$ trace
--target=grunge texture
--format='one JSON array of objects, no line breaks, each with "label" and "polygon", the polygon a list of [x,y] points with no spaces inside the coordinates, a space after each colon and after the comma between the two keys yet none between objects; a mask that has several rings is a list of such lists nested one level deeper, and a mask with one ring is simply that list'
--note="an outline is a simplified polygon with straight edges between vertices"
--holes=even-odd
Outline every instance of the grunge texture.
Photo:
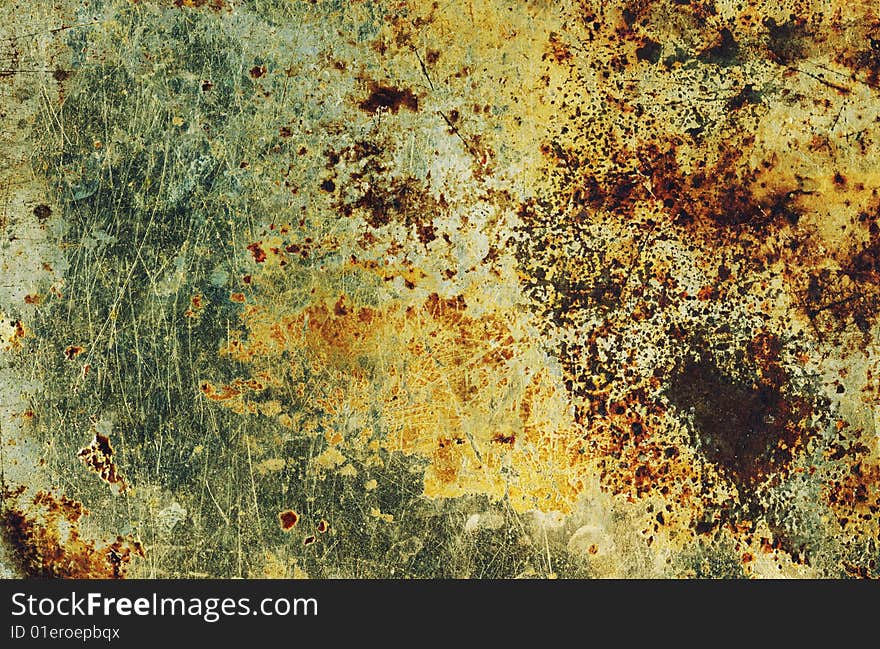
[{"label": "grunge texture", "polygon": [[876,416],[880,410],[880,16],[875,2],[800,0],[0,0],[0,448],[2,487],[0,572],[7,577],[579,577],[879,577],[880,445]]}]

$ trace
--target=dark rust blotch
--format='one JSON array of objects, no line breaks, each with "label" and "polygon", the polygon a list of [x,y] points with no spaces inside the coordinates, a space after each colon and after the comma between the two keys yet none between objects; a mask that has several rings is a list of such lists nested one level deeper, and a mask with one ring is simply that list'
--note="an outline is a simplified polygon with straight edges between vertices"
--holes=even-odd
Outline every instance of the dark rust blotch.
[{"label": "dark rust blotch", "polygon": [[787,376],[780,363],[781,344],[776,336],[762,333],[748,345],[746,365],[752,369],[748,378],[730,376],[722,371],[712,353],[707,350],[686,358],[669,382],[666,394],[669,401],[683,413],[693,416],[694,442],[702,454],[738,486],[751,490],[774,474],[786,474],[797,451],[813,433],[803,423],[811,411],[811,405],[802,397],[789,394]]},{"label": "dark rust blotch", "polygon": [[24,486],[13,490],[4,488],[2,494],[3,510],[0,516],[0,526],[5,540],[9,545],[18,568],[24,576],[31,578],[68,579],[125,579],[132,557],[144,555],[143,545],[130,536],[117,536],[112,543],[100,543],[83,538],[80,531],[81,518],[89,513],[80,501],[40,490],[24,506],[16,502],[24,492]]},{"label": "dark rust blotch", "polygon": [[33,213],[40,223],[45,223],[46,220],[51,216],[52,212],[51,208],[45,204],[39,204],[33,208]]},{"label": "dark rust blotch", "polygon": [[419,99],[411,90],[397,88],[393,86],[380,84],[376,82],[371,82],[369,96],[357,105],[363,111],[371,114],[382,108],[387,109],[394,114],[398,113],[401,107],[417,113],[419,109]]},{"label": "dark rust blotch", "polygon": [[299,516],[294,510],[285,510],[279,513],[279,523],[282,530],[287,532],[293,529],[299,521]]},{"label": "dark rust blotch", "polygon": [[265,252],[262,248],[259,242],[255,242],[248,245],[247,248],[251,253],[253,257],[255,262],[260,263],[265,262],[267,256]]},{"label": "dark rust blotch", "polygon": [[120,492],[127,491],[126,481],[116,466],[113,457],[114,452],[108,436],[96,433],[90,445],[79,451],[78,456],[85,464],[89,468],[110,485],[116,485]]}]

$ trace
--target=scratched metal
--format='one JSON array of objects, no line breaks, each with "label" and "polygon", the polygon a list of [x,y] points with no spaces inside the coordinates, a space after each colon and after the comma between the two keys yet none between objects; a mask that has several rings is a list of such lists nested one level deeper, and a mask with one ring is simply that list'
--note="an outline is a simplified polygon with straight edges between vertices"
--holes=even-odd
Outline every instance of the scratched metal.
[{"label": "scratched metal", "polygon": [[837,0],[455,0],[62,0],[52,3],[0,0],[0,263],[2,574],[8,577],[877,577],[880,534],[880,355],[880,12],[874,3]]}]

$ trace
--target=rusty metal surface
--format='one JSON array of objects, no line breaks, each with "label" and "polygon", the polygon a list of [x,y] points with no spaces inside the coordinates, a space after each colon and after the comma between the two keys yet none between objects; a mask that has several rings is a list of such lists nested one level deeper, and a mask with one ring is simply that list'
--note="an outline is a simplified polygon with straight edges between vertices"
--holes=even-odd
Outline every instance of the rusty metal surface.
[{"label": "rusty metal surface", "polygon": [[880,534],[877,317],[880,306],[880,13],[870,2],[757,0],[522,1],[64,0],[51,4],[2,1],[0,7],[1,282],[3,543],[0,568],[6,577],[877,577]]}]

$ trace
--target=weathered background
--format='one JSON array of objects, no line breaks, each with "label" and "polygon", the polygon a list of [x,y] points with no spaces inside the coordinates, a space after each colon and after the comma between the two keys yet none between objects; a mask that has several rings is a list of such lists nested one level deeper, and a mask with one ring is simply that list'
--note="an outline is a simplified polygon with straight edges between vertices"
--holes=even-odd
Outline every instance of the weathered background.
[{"label": "weathered background", "polygon": [[270,577],[878,577],[880,458],[877,427],[880,275],[880,18],[874,3],[837,0],[300,1],[296,0],[0,0],[0,259],[2,570],[5,576]]}]

